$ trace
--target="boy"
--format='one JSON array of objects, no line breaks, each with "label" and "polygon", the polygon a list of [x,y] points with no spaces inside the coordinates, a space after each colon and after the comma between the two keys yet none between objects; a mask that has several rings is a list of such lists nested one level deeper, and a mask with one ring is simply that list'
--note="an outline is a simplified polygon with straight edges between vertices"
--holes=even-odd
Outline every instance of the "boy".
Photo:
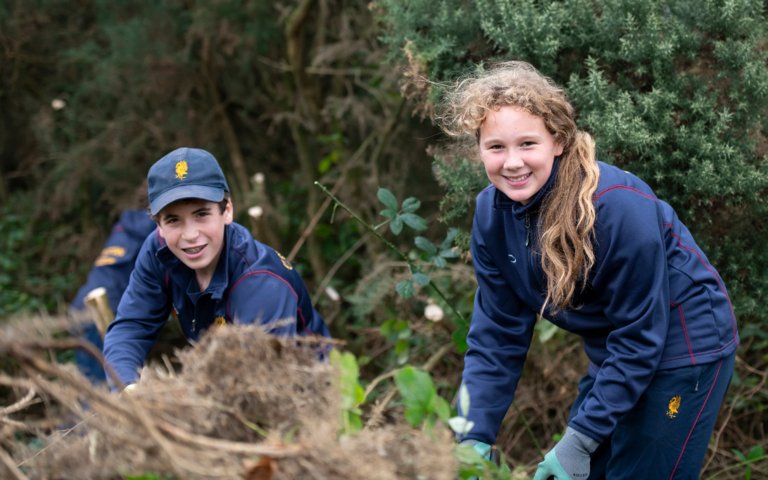
[{"label": "boy", "polygon": [[116,317],[105,335],[104,351],[107,362],[114,368],[121,382],[126,386],[137,381],[138,373],[170,312],[178,318],[182,331],[189,340],[196,341],[207,328],[227,323],[272,325],[271,332],[280,335],[330,335],[323,319],[313,307],[305,284],[287,260],[271,248],[255,240],[246,228],[233,221],[233,209],[227,182],[217,161],[208,151],[194,148],[178,148],[156,162],[148,172],[149,211],[159,228],[144,241],[127,289],[119,305]]},{"label": "boy", "polygon": [[[114,312],[126,288],[139,250],[144,240],[156,227],[146,210],[146,199],[143,208],[125,209],[112,228],[111,232],[89,273],[86,281],[80,288],[70,306],[73,315],[78,316],[83,315],[86,309],[84,300],[87,294],[98,287],[106,289],[109,305]],[[106,381],[105,373],[100,362],[86,351],[80,349],[75,352],[75,360],[81,372],[95,384]],[[102,349],[102,339],[95,322],[88,322],[77,329],[72,334],[90,342],[98,349]],[[146,187],[144,187],[144,197],[146,197]]]}]

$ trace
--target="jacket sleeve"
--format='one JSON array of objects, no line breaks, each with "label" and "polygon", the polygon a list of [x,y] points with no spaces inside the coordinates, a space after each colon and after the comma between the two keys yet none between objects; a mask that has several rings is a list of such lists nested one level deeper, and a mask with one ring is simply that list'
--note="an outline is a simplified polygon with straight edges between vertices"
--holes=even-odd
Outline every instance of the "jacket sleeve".
[{"label": "jacket sleeve", "polygon": [[473,261],[478,284],[471,323],[467,339],[468,349],[465,355],[462,381],[469,394],[469,408],[459,405],[460,413],[474,423],[473,428],[459,440],[470,439],[492,444],[495,440],[502,421],[513,399],[532,337],[535,313],[523,303],[501,275],[488,253],[476,223],[473,228],[472,249]]},{"label": "jacket sleeve", "polygon": [[127,288],[119,304],[115,320],[110,325],[104,338],[104,352],[107,363],[114,368],[121,381],[126,384],[135,382],[149,352],[154,345],[163,326],[167,320],[170,312],[170,304],[167,293],[164,288],[164,278],[158,269],[153,265],[154,259],[148,247],[150,241],[146,240],[139,254]]},{"label": "jacket sleeve", "polygon": [[113,227],[110,235],[104,244],[89,273],[86,281],[81,287],[72,303],[72,307],[78,310],[84,309],[84,298],[93,288],[104,287],[107,291],[109,303],[112,310],[116,311],[121,297],[127,286],[138,253],[145,238],[152,231],[142,224],[137,227],[143,229],[140,233],[146,233],[143,237],[131,235],[119,221]]},{"label": "jacket sleeve", "polygon": [[235,323],[248,324],[258,324],[266,326],[271,333],[278,335],[295,335],[297,331],[297,317],[300,313],[298,306],[299,296],[289,281],[271,270],[254,270],[246,273],[239,278],[232,287],[227,306],[228,314]]},{"label": "jacket sleeve", "polygon": [[[135,222],[127,227],[134,227],[129,230],[124,226],[122,220],[115,224],[109,237],[103,246],[99,255],[95,260],[86,281],[80,288],[71,305],[73,311],[82,314],[85,309],[84,298],[95,288],[102,287],[106,289],[111,311],[116,312],[121,298],[126,288],[138,254],[144,239],[154,227],[154,221]],[[102,382],[106,380],[101,363],[89,353],[79,348],[75,353],[75,359],[79,369],[94,381]],[[89,323],[79,325],[71,333],[90,342],[100,350],[103,348],[103,341],[92,319]],[[128,212],[122,215],[126,217]]]},{"label": "jacket sleeve", "polygon": [[568,425],[600,442],[613,431],[619,418],[634,407],[652,379],[662,355],[670,320],[670,306],[668,272],[659,203],[653,196],[633,189],[619,188],[605,194],[598,205],[598,223],[597,242],[599,250],[599,268],[595,273],[592,283],[594,290],[605,306],[604,315],[612,323],[612,329],[605,339],[605,347],[608,355],[599,367],[593,387]]}]

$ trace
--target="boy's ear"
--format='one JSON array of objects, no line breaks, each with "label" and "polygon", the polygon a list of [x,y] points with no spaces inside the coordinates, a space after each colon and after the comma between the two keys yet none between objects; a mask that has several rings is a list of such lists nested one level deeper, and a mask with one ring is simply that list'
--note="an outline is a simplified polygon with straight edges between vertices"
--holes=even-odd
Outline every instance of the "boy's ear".
[{"label": "boy's ear", "polygon": [[227,205],[224,212],[225,220],[225,224],[229,224],[233,222],[234,214],[234,207],[231,198],[229,198],[227,202]]}]

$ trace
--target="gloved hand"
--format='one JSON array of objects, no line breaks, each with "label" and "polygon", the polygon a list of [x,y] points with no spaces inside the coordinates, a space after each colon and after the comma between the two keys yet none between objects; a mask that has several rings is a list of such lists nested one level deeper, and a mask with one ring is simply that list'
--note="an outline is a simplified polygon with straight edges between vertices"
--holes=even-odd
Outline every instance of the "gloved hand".
[{"label": "gloved hand", "polygon": [[545,456],[543,461],[539,463],[538,468],[534,476],[534,480],[548,480],[553,477],[557,480],[586,480],[589,476],[591,455],[597,448],[599,443],[591,438],[567,426],[564,437]]},{"label": "gloved hand", "polygon": [[[476,452],[485,460],[492,460],[492,455],[493,453],[492,446],[486,443],[475,440],[465,440],[459,443],[462,445],[471,445],[475,452]],[[478,477],[469,477],[469,480],[479,480]]]},{"label": "gloved hand", "polygon": [[485,460],[491,460],[491,455],[492,449],[491,445],[475,440],[465,440],[460,443],[463,445],[471,445],[476,452]]}]

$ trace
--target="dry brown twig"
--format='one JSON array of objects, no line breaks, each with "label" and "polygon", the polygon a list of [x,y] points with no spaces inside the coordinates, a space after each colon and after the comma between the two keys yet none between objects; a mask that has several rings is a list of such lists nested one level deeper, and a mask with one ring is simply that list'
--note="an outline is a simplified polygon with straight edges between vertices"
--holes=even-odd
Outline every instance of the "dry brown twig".
[{"label": "dry brown twig", "polygon": [[[276,339],[256,327],[232,326],[212,332],[192,347],[176,353],[184,368],[174,377],[148,369],[132,394],[111,394],[106,387],[94,387],[75,368],[51,362],[50,350],[73,345],[48,338],[9,342],[0,339],[0,351],[16,361],[24,377],[0,379],[46,399],[44,416],[58,414],[59,424],[75,425],[60,433],[37,432],[45,441],[44,447],[34,452],[14,443],[7,458],[0,458],[0,469],[33,472],[33,478],[45,478],[64,471],[73,478],[105,479],[145,473],[195,479],[246,478],[264,464],[273,480],[296,478],[380,479],[413,478],[424,473],[435,479],[453,479],[452,442],[424,438],[424,433],[403,425],[389,425],[376,431],[340,438],[340,400],[332,367],[317,361],[317,346],[323,339]],[[414,441],[425,454],[412,459]],[[17,409],[28,403],[14,402]]]}]

